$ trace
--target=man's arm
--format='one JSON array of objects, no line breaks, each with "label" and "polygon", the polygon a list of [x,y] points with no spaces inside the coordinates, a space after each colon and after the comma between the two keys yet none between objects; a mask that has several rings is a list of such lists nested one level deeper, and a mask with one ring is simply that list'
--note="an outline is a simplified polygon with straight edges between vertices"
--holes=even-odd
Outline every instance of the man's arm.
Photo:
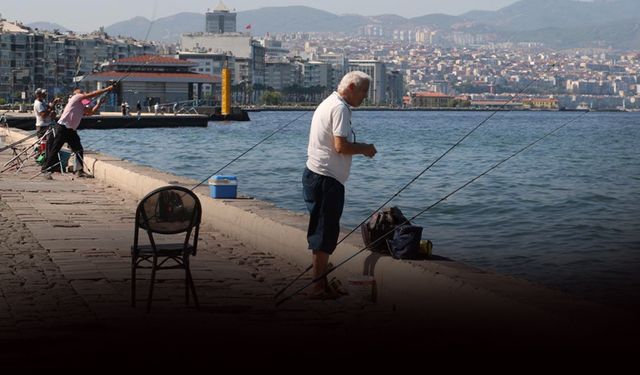
[{"label": "man's arm", "polygon": [[361,154],[371,158],[378,152],[373,144],[359,143],[351,143],[344,137],[334,136],[334,147],[338,153],[348,155]]},{"label": "man's arm", "polygon": [[89,109],[90,108],[85,109],[84,114],[86,116],[90,116],[97,112],[99,109],[102,103],[102,99],[99,99],[96,104],[93,108]]},{"label": "man's arm", "polygon": [[113,89],[113,85],[112,85],[103,89],[94,91],[90,93],[84,94],[84,98],[86,99],[90,99],[94,97],[98,96]]},{"label": "man's arm", "polygon": [[38,115],[44,118],[45,118],[54,110],[55,106],[59,100],[59,98],[55,98],[52,102],[46,105],[43,106],[45,107],[44,111],[42,111],[38,112]]}]

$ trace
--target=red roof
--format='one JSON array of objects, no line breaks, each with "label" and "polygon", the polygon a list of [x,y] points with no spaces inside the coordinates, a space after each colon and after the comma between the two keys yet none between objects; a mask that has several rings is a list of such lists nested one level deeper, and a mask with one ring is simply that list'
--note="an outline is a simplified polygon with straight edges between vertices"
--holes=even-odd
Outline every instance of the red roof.
[{"label": "red roof", "polygon": [[102,78],[106,80],[124,78],[124,80],[143,79],[149,80],[150,79],[155,79],[160,81],[173,79],[197,82],[215,82],[220,81],[221,78],[210,75],[194,73],[168,73],[146,72],[132,72],[128,73],[126,72],[107,71],[103,72],[100,72],[89,75],[86,79],[90,81]]},{"label": "red roof", "polygon": [[170,65],[198,65],[190,61],[182,60],[170,57],[155,55],[142,55],[138,56],[134,56],[120,59],[115,61],[115,64],[121,65],[124,64],[137,64]]},{"label": "red roof", "polygon": [[419,92],[415,93],[416,98],[417,97],[436,97],[447,98],[451,98],[452,96],[441,93],[435,92]]}]

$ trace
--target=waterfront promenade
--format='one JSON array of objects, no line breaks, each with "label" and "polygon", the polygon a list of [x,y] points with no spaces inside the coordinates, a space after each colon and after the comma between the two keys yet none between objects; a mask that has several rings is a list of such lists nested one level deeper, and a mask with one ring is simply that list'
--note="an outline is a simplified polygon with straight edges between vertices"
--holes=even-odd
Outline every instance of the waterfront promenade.
[{"label": "waterfront promenade", "polygon": [[[426,310],[396,311],[395,305],[366,303],[351,296],[334,301],[313,301],[301,295],[276,308],[273,294],[301,271],[305,266],[224,233],[206,222],[201,230],[198,254],[192,261],[192,270],[202,309],[184,305],[184,280],[182,271],[159,271],[151,313],[146,314],[144,300],[147,291],[146,274],[140,271],[137,308],[130,307],[130,248],[133,237],[133,220],[137,199],[133,195],[100,179],[74,179],[71,174],[54,175],[54,181],[35,176],[39,168],[32,162],[17,174],[11,171],[0,174],[0,360],[5,367],[109,367],[126,364],[138,367],[209,366],[259,367],[284,362],[309,361],[316,346],[331,352],[331,358],[353,359],[367,357],[368,364],[375,364],[377,353],[405,353],[408,345],[419,351],[448,356],[485,354],[496,350],[525,354],[532,351],[556,354],[625,352],[636,348],[625,345],[637,337],[637,319],[583,301],[573,300],[517,281],[467,269],[450,261],[425,262],[426,276],[422,279],[409,278],[410,288],[396,291],[397,296],[427,289]],[[138,356],[150,357],[164,345],[184,355],[161,355],[153,364],[138,360]],[[394,273],[377,270],[387,278],[386,285],[392,285]],[[11,156],[9,151],[0,154],[0,163],[4,164]],[[236,202],[258,213],[251,202]],[[389,261],[390,267],[397,267],[400,262]],[[272,208],[271,217],[279,217]]]},{"label": "waterfront promenade", "polygon": [[[137,202],[130,194],[104,184],[99,179],[73,179],[72,174],[56,175],[52,181],[41,178],[29,179],[38,172],[34,162],[18,173],[6,172],[0,175],[0,313],[0,357],[4,366],[74,366],[65,353],[70,354],[79,364],[102,360],[121,361],[145,352],[159,338],[168,346],[193,344],[192,352],[206,352],[212,361],[220,354],[233,358],[246,350],[274,354],[298,345],[294,340],[320,333],[343,335],[346,326],[359,327],[371,320],[381,321],[374,305],[351,304],[346,301],[313,301],[302,296],[276,308],[273,297],[276,291],[300,272],[300,268],[274,256],[248,247],[205,226],[201,229],[198,253],[192,261],[192,270],[201,306],[200,310],[184,305],[184,273],[179,271],[162,271],[158,273],[151,313],[147,314],[145,308],[149,272],[139,271],[138,307],[130,307],[130,248],[133,237],[133,219]],[[10,152],[0,154],[0,163],[4,164],[10,157]],[[178,359],[165,358],[167,366]],[[284,337],[292,336],[288,346]],[[29,362],[35,355],[38,362]],[[282,347],[272,346],[277,341]]]}]

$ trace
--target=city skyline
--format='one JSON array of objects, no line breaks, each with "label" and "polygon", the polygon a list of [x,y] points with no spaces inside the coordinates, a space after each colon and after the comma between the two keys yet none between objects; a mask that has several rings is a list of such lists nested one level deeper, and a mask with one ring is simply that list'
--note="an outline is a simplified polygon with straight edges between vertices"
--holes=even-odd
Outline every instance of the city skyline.
[{"label": "city skyline", "polygon": [[[41,0],[28,0],[21,2],[11,2],[3,5],[1,12],[3,18],[22,22],[26,24],[37,22],[51,22],[78,32],[87,32],[95,30],[102,26],[107,26],[139,16],[149,19],[155,19],[169,16],[182,12],[192,12],[203,13],[218,6],[219,0],[197,0],[184,3],[165,0],[142,0],[134,2],[122,0],[92,3],[90,7],[79,6],[77,1],[63,0],[52,2]],[[266,7],[299,5],[307,6],[337,14],[353,13],[368,16],[386,14],[394,14],[409,18],[429,14],[439,13],[458,15],[473,10],[496,10],[517,2],[517,0],[454,0],[446,2],[431,0],[397,0],[393,2],[372,2],[365,0],[354,0],[347,2],[336,0],[327,0],[318,5],[318,1],[306,0],[271,0],[267,1],[249,0],[228,0],[223,2],[226,6],[239,12]],[[86,16],[78,16],[84,12]],[[77,11],[68,11],[73,8]]]}]

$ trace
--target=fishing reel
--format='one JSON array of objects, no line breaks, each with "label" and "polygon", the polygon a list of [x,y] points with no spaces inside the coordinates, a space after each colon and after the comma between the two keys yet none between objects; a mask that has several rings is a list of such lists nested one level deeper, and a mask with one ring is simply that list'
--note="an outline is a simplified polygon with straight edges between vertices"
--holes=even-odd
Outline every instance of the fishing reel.
[{"label": "fishing reel", "polygon": [[112,80],[111,80],[107,82],[107,86],[113,86],[113,90],[118,90],[120,87],[120,81]]}]

